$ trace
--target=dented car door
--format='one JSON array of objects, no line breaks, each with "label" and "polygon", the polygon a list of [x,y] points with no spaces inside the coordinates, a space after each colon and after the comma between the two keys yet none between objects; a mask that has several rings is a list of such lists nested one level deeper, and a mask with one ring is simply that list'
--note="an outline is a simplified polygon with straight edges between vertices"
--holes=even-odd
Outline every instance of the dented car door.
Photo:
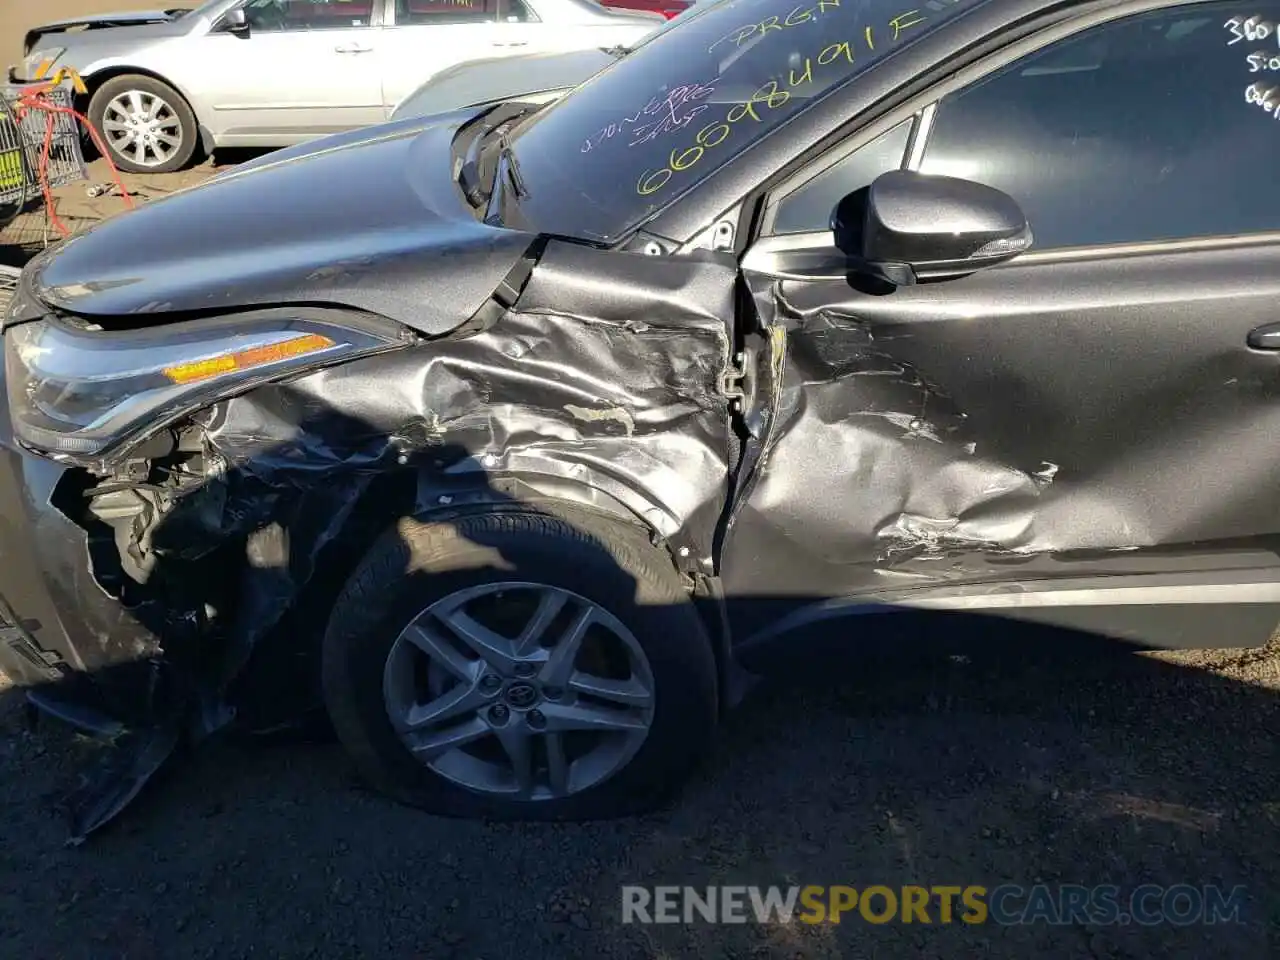
[{"label": "dented car door", "polygon": [[[1219,4],[1220,18],[1179,7],[1121,18],[1015,47],[859,133],[777,189],[743,269],[763,325],[779,344],[772,427],[760,468],[738,512],[723,564],[728,593],[850,597],[800,616],[826,617],[870,601],[1013,616],[1094,630],[1140,642],[1173,635],[1268,634],[1276,619],[1276,452],[1266,443],[1280,416],[1274,331],[1280,259],[1272,206],[1246,202],[1235,185],[1262,177],[1275,132],[1231,99],[1246,85],[1221,27],[1238,5]],[[1025,209],[1037,246],[1008,264],[945,280],[889,288],[843,269],[822,272],[811,265],[845,258],[825,224],[832,205],[898,166],[928,174],[962,176],[1008,191]],[[1179,119],[1151,117],[1148,85],[1181,103]],[[1162,176],[1134,178],[1153,163]],[[1230,141],[1240,146],[1229,154],[1211,146]]]}]

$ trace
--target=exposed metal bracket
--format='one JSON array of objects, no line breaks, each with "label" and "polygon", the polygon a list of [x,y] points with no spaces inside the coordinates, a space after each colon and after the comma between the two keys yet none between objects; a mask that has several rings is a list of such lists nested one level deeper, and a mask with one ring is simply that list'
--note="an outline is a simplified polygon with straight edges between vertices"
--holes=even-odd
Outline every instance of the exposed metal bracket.
[{"label": "exposed metal bracket", "polygon": [[736,208],[727,213],[688,242],[683,249],[687,250],[702,249],[714,251],[733,251],[735,243],[737,219],[740,211]]},{"label": "exposed metal bracket", "polygon": [[746,364],[746,355],[742,352],[738,352],[733,358],[733,362],[721,375],[720,390],[723,396],[732,400],[742,400],[746,395],[744,387],[747,375]]},{"label": "exposed metal bracket", "polygon": [[734,245],[735,231],[734,224],[728,220],[721,220],[712,228],[711,249],[716,250],[732,250]]}]

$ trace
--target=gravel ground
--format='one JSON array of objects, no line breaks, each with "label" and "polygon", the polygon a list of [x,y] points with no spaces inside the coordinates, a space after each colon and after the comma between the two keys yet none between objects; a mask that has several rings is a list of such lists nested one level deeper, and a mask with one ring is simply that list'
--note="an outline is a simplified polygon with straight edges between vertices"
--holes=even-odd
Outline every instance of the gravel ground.
[{"label": "gravel ground", "polygon": [[[62,848],[63,828],[48,808],[94,745],[50,724],[28,734],[12,690],[0,711],[0,932],[7,955],[47,957],[502,957],[1127,957],[1272,957],[1280,905],[1277,762],[1280,645],[1261,652],[1130,659],[1124,667],[948,661],[909,669],[871,667],[825,685],[775,684],[754,695],[727,723],[717,753],[673,808],[643,819],[584,825],[496,825],[435,819],[371,795],[355,782],[338,746],[212,746],[147,795],[116,826],[77,850]],[[1184,927],[871,926],[855,918],[838,925],[622,925],[620,884],[985,884],[1243,884],[1248,895],[1240,924]]]}]

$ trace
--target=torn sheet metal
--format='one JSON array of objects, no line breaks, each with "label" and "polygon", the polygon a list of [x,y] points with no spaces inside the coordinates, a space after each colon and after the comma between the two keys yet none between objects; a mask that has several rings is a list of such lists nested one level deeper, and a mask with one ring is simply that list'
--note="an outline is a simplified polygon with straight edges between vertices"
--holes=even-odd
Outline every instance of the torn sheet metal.
[{"label": "torn sheet metal", "polygon": [[[870,586],[882,568],[910,567],[912,561],[938,557],[954,547],[981,549],[1024,536],[1044,481],[978,454],[976,439],[961,409],[920,371],[893,355],[890,345],[878,343],[870,325],[821,310],[801,314],[785,298],[779,283],[756,288],[755,303],[766,325],[784,334],[771,340],[776,352],[771,381],[761,388],[773,407],[772,423],[760,464],[735,518],[732,545],[726,559],[731,585],[763,595],[794,593],[817,598],[829,586],[842,596],[861,578]],[[779,583],[777,568],[737,562],[745,554],[756,558],[781,551],[791,554],[804,571]]]},{"label": "torn sheet metal", "polygon": [[108,746],[97,769],[84,776],[80,785],[56,804],[68,822],[68,846],[79,846],[92,834],[108,824],[136,799],[145,787],[174,756],[181,742],[182,731],[177,723],[168,721],[156,726],[122,734],[119,739]]},{"label": "torn sheet metal", "polygon": [[[730,353],[728,326],[735,268],[729,259],[662,260],[553,243],[547,248],[518,302],[489,329],[323,370],[288,383],[272,384],[220,404],[198,416],[206,475],[177,500],[150,534],[151,549],[160,562],[180,569],[239,542],[240,571],[229,614],[217,624],[224,650],[217,670],[223,687],[241,671],[258,642],[276,627],[377,477],[396,471],[413,471],[424,491],[467,489],[503,499],[494,478],[514,478],[589,501],[600,495],[649,524],[661,537],[677,538],[693,558],[709,558],[727,479],[729,450],[728,401],[717,390]],[[422,511],[441,505],[429,496],[416,506]]]},{"label": "torn sheet metal", "polygon": [[[376,535],[405,513],[512,499],[509,481],[644,522],[694,567],[709,570],[715,530],[723,508],[730,454],[729,400],[718,390],[731,353],[728,323],[736,268],[729,259],[666,260],[555,243],[548,245],[517,303],[487,329],[323,370],[288,383],[268,385],[220,404],[197,417],[206,476],[172,506],[149,537],[156,557],[179,570],[233,548],[240,572],[213,625],[221,652],[207,676],[225,694],[268,636],[277,650],[302,630],[293,606],[353,527],[373,523]],[[412,479],[409,502],[382,504],[386,488],[374,488],[396,474]],[[341,579],[317,597],[308,628],[319,631]]]},{"label": "torn sheet metal", "polygon": [[[550,243],[515,305],[485,330],[408,348],[254,390],[198,414],[179,446],[191,454],[173,488],[121,500],[115,485],[89,491],[89,514],[114,529],[94,541],[119,553],[114,563],[79,564],[106,604],[126,594],[147,598],[127,614],[155,638],[143,655],[162,666],[176,693],[169,713],[129,729],[104,767],[69,803],[76,841],[108,821],[129,803],[184,739],[196,740],[224,726],[232,715],[226,704],[253,690],[270,694],[274,681],[236,686],[243,673],[289,661],[260,656],[261,648],[312,646],[341,581],[330,585],[315,611],[294,609],[302,592],[312,588],[359,513],[383,530],[404,512],[511,499],[509,481],[645,522],[690,564],[708,564],[727,486],[731,447],[728,399],[720,390],[731,357],[730,322],[736,267],[729,258],[660,259]],[[378,503],[376,484],[396,474],[410,479],[411,498],[401,505]],[[300,673],[281,669],[278,681],[297,687]],[[298,626],[309,612],[312,637]]]},{"label": "torn sheet metal", "polygon": [[[218,406],[203,418],[209,462],[220,464],[220,474],[191,499],[225,498],[215,526],[193,532],[181,518],[214,516],[197,510],[175,511],[167,522],[183,533],[156,537],[188,551],[277,523],[291,531],[290,563],[304,562],[333,536],[329,528],[298,538],[299,520],[338,517],[378,472],[410,467],[453,487],[462,482],[485,488],[495,476],[567,483],[604,494],[665,537],[678,538],[700,557],[709,558],[727,479],[729,451],[728,400],[718,389],[728,364],[735,264],[725,256],[698,260],[651,258],[555,243],[548,245],[516,305],[487,330],[328,369],[286,384],[268,386]],[[280,580],[280,600],[307,570],[301,569]]]},{"label": "torn sheet metal", "polygon": [[[1280,426],[1271,359],[1239,348],[1248,330],[1274,312],[1271,297],[1239,283],[1237,330],[1207,329],[1196,303],[1172,296],[1162,300],[1125,288],[1145,281],[1119,264],[1105,296],[1098,294],[1097,266],[1065,263],[1027,268],[1027,280],[1050,288],[1038,295],[1019,283],[1017,265],[951,282],[879,291],[836,280],[806,282],[747,276],[759,319],[781,345],[760,386],[773,417],[761,463],[736,511],[722,566],[729,596],[875,597],[887,590],[936,589],[944,584],[998,582],[1196,569],[1195,543],[1257,537],[1259,508],[1280,464],[1273,449],[1255,441]],[[1218,551],[1221,564],[1270,566],[1274,557],[1241,547],[1238,561]],[[1108,297],[1130,305],[1118,311]]]},{"label": "torn sheet metal", "polygon": [[[601,494],[651,525],[659,536],[678,538],[695,557],[709,558],[726,482],[729,451],[728,400],[717,391],[730,351],[727,323],[735,269],[730,260],[662,260],[553,243],[547,249],[515,307],[489,329],[327,369],[287,383],[268,385],[220,404],[197,417],[205,475],[180,492],[146,535],[150,561],[164,568],[163,581],[235,543],[241,571],[217,625],[224,646],[218,673],[225,684],[242,669],[257,641],[274,629],[375,478],[388,472],[411,470],[445,486],[491,490],[496,477],[575,485],[581,498]],[[186,604],[193,609],[214,599],[194,597]]]}]

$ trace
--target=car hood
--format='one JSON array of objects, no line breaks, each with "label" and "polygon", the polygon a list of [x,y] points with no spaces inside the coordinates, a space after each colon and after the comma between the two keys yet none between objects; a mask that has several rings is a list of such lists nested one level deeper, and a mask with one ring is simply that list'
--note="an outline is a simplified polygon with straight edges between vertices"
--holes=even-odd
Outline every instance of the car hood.
[{"label": "car hood", "polygon": [[469,105],[513,100],[526,95],[573,88],[615,61],[618,56],[601,48],[553,53],[539,53],[469,62],[446,68],[407,97],[396,108],[392,116],[396,119],[427,116]]},{"label": "car hood", "polygon": [[[75,38],[80,39],[84,32],[95,31],[95,40],[100,36],[96,31],[121,29],[128,31],[127,36],[145,36],[146,32],[139,32],[140,27],[159,25],[167,26],[179,20],[190,11],[183,9],[168,9],[99,14],[50,22],[29,30],[24,36],[24,52],[32,50],[40,40],[52,34],[63,34],[72,29],[76,30]],[[160,30],[156,35],[169,35],[173,30]]]},{"label": "car hood", "polygon": [[534,235],[480,223],[466,205],[451,175],[451,140],[473,111],[419,121],[375,127],[273,162],[267,160],[117,216],[36,258],[27,269],[28,288],[43,304],[101,322],[116,317],[115,326],[144,326],[190,317],[295,303],[341,306],[379,314],[431,335],[445,334],[473,316],[530,249]]}]

